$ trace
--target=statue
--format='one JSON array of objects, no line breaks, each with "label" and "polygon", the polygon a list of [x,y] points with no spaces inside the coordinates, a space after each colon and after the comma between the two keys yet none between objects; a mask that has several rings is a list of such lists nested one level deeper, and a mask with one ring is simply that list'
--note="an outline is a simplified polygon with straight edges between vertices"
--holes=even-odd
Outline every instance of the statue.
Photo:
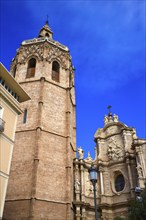
[{"label": "statue", "polygon": [[114,122],[118,122],[118,115],[114,114],[113,119],[114,117]]},{"label": "statue", "polygon": [[90,152],[88,152],[88,156],[85,160],[85,161],[90,162],[92,162],[92,158],[90,154]]},{"label": "statue", "polygon": [[80,147],[79,147],[77,151],[78,151],[79,158],[80,160],[83,159],[84,153],[83,149]]},{"label": "statue", "polygon": [[138,139],[137,135],[136,134],[136,130],[137,129],[133,128],[133,134],[132,132],[133,138],[134,139]]},{"label": "statue", "polygon": [[138,177],[140,178],[144,177],[143,176],[142,168],[140,164],[141,163],[138,163],[136,169],[137,167]]},{"label": "statue", "polygon": [[75,181],[75,190],[79,191],[80,189],[80,180],[79,182],[78,177]]},{"label": "statue", "polygon": [[108,117],[109,116],[105,115],[104,120],[104,124],[107,124],[108,122]]}]

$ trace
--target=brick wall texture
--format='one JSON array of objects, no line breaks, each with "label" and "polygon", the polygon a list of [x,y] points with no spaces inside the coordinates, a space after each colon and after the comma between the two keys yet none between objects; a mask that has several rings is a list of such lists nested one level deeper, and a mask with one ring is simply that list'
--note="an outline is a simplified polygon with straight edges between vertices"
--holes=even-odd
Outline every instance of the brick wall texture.
[{"label": "brick wall texture", "polygon": [[[27,109],[27,116],[26,123],[23,123],[24,113],[19,116],[15,138],[15,143],[11,167],[10,178],[8,186],[6,202],[4,212],[4,218],[11,220],[31,219],[38,220],[60,220],[73,219],[72,205],[73,197],[73,166],[72,162],[75,157],[76,141],[76,129],[74,85],[70,80],[70,69],[71,63],[67,56],[63,57],[66,63],[66,69],[64,69],[59,61],[58,55],[53,56],[53,60],[57,60],[60,66],[60,81],[56,82],[51,79],[51,74],[52,62],[45,61],[45,59],[39,60],[36,54],[30,51],[27,54],[26,62],[21,62],[26,47],[21,46],[19,54],[16,54],[16,60],[15,60],[17,67],[16,78],[30,96],[31,100],[21,104],[23,110]],[[32,78],[26,78],[26,75],[28,62],[31,57],[33,57],[37,59],[35,76]],[[44,46],[44,54],[46,54],[49,46],[47,47]],[[61,49],[58,50],[62,53]]]}]

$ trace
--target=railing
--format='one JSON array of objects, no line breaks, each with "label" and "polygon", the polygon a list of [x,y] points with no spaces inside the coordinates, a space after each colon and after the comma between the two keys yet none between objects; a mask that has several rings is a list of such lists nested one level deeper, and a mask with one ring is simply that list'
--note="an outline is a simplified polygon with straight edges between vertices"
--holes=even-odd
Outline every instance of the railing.
[{"label": "railing", "polygon": [[4,132],[4,128],[5,122],[4,120],[0,118],[0,132]]}]

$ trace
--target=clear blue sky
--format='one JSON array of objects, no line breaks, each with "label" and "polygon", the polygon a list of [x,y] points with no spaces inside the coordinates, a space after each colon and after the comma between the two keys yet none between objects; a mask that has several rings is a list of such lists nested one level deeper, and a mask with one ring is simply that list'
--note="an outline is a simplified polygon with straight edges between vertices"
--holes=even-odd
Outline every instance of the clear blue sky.
[{"label": "clear blue sky", "polygon": [[121,1],[115,0],[77,1],[45,1],[41,0],[36,1],[26,0],[17,1],[9,0],[0,0],[0,30],[1,34],[0,55],[1,61],[9,71],[11,60],[15,54],[16,50],[20,45],[23,40],[29,39],[37,37],[40,29],[45,23],[47,14],[49,17],[49,24],[54,33],[54,39],[69,47],[73,63],[76,69],[75,74],[77,114],[77,146],[81,146],[85,149],[85,157],[90,150],[93,158],[95,144],[93,140],[95,131],[99,128],[103,127],[103,119],[105,114],[107,114],[107,106],[112,104],[112,112],[118,115],[120,121],[131,127],[135,127],[140,138],[146,138],[146,94],[145,41],[145,13],[145,1],[141,0],[125,0]]}]

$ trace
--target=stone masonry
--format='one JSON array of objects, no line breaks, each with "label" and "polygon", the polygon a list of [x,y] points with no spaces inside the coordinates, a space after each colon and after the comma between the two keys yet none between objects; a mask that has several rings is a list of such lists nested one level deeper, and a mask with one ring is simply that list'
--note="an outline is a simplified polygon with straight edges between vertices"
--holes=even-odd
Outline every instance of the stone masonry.
[{"label": "stone masonry", "polygon": [[[73,195],[73,159],[75,158],[76,146],[76,130],[75,107],[74,76],[73,68],[68,48],[52,39],[52,32],[47,23],[41,30],[38,38],[22,42],[22,43],[13,60],[11,67],[11,72],[16,71],[15,76],[17,81],[22,85],[25,90],[30,95],[31,100],[21,105],[23,109],[27,110],[26,123],[23,122],[24,118],[24,113],[19,117],[16,135],[14,151],[11,168],[10,178],[4,212],[4,218],[10,220],[32,219],[37,220],[43,219],[50,220],[69,220],[73,219],[74,215],[72,207]],[[51,76],[52,72],[52,64],[55,60],[59,65],[59,82],[54,81]],[[27,78],[26,76],[29,66],[30,59],[35,59],[36,63],[34,77]]]}]

